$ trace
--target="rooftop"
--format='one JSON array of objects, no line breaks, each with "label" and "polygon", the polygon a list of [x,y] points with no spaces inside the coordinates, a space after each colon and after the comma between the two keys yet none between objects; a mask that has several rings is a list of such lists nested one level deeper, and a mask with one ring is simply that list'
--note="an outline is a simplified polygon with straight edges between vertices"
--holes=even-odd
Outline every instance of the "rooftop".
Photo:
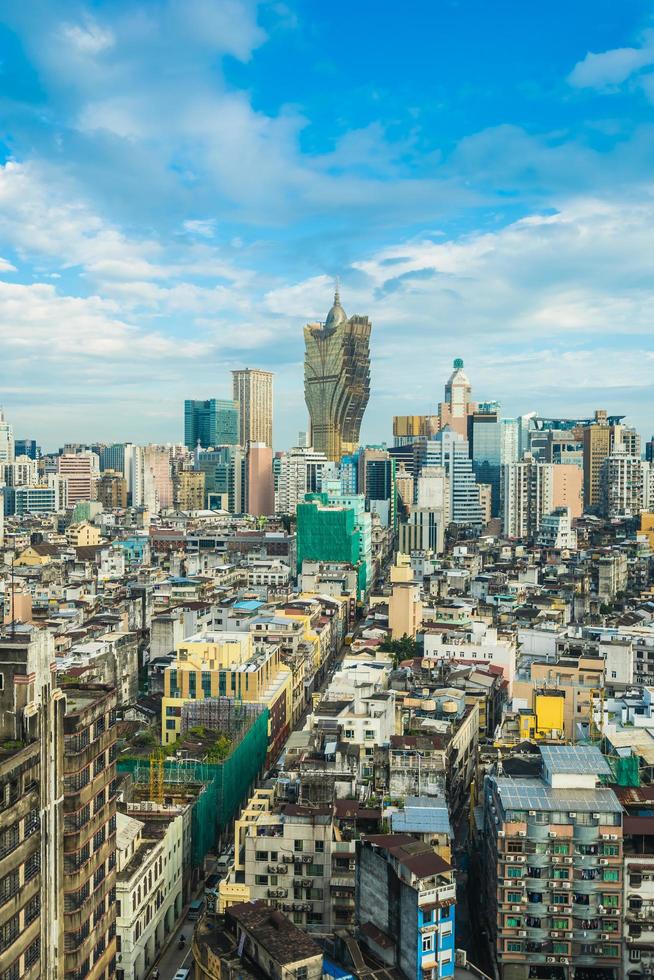
[{"label": "rooftop", "polygon": [[281,965],[302,961],[315,957],[322,957],[322,952],[317,943],[279,911],[272,909],[262,901],[237,903],[227,910],[226,917],[237,922]]},{"label": "rooftop", "polygon": [[622,808],[614,792],[610,789],[602,787],[593,789],[553,788],[538,778],[525,778],[495,777],[494,779],[500,799],[505,810],[565,811],[610,813],[622,813]]},{"label": "rooftop", "polygon": [[578,774],[611,775],[611,769],[605,757],[596,746],[562,745],[542,745],[540,749],[544,764],[547,770],[554,774]]}]

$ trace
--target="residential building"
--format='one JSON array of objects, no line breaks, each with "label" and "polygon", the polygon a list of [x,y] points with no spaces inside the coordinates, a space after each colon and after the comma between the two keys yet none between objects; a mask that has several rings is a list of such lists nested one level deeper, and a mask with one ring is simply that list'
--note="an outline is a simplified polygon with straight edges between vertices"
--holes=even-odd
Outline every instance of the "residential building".
[{"label": "residential building", "polygon": [[195,511],[202,510],[205,505],[205,473],[201,470],[178,469],[172,478],[173,506],[178,511]]},{"label": "residential building", "polygon": [[258,369],[247,368],[240,370],[232,371],[233,381],[233,399],[239,405],[240,419],[239,441],[241,446],[246,447],[250,443],[262,443],[270,449],[273,445],[273,373]]},{"label": "residential building", "polygon": [[76,548],[94,546],[99,544],[101,539],[101,533],[99,528],[88,523],[71,524],[66,530],[66,539],[69,544]]},{"label": "residential building", "polygon": [[535,538],[543,517],[560,507],[568,507],[573,518],[580,516],[581,471],[573,464],[551,464],[539,462],[527,454],[522,461],[502,467],[503,509],[503,531],[506,536],[518,538]]},{"label": "residential building", "polygon": [[97,498],[105,510],[123,509],[127,507],[127,482],[121,472],[107,469],[103,471],[97,481]]},{"label": "residential building", "polygon": [[13,464],[15,457],[15,446],[13,428],[10,422],[5,419],[4,410],[0,407],[0,464]]},{"label": "residential building", "polygon": [[603,516],[609,519],[624,517],[637,517],[645,507],[645,469],[648,465],[637,456],[628,454],[624,449],[619,449],[608,455],[603,461],[600,472],[600,510]]},{"label": "residential building", "polygon": [[116,766],[116,698],[111,688],[91,685],[82,688],[68,685],[62,687],[66,697],[66,714],[64,720],[64,845],[63,849],[64,955],[65,976],[83,976],[95,980],[107,980],[115,976],[116,962]]},{"label": "residential building", "polygon": [[577,546],[577,535],[571,524],[571,516],[569,507],[557,507],[551,513],[543,515],[540,520],[540,526],[537,534],[536,543],[542,547],[561,550],[567,549],[575,550]]},{"label": "residential building", "polygon": [[354,451],[358,445],[361,423],[370,395],[370,355],[369,344],[372,326],[368,317],[356,316],[348,318],[341,305],[339,293],[336,289],[333,305],[324,324],[311,322],[304,328],[305,350],[305,398],[311,421],[311,441],[316,450],[335,462],[345,455]]},{"label": "residential building", "polygon": [[[225,915],[226,931],[234,936],[234,941],[243,952],[266,976],[277,980],[281,980],[285,977],[292,977],[298,980],[321,980],[323,973],[323,955],[320,946],[280,912],[272,910],[263,902],[235,904],[229,908]],[[220,980],[224,980],[225,974],[221,971]]]},{"label": "residential building", "polygon": [[603,687],[605,680],[605,662],[603,657],[576,651],[568,647],[554,660],[534,659],[525,664],[521,664],[513,680],[512,693],[514,704],[522,704],[526,707],[532,706],[535,691],[558,691],[564,694],[564,732],[567,739],[574,740],[579,734],[578,725],[587,726],[590,720],[594,696]]},{"label": "residential building", "polygon": [[370,551],[366,552],[366,544],[361,529],[357,527],[357,509],[344,503],[332,503],[326,493],[308,495],[305,501],[297,505],[297,566],[298,574],[302,572],[302,564],[305,559],[322,562],[341,562],[358,568],[358,589],[359,597],[363,596],[369,586],[369,577],[368,566]]},{"label": "residential building", "polygon": [[60,476],[66,477],[68,489],[68,505],[74,505],[80,500],[96,500],[96,481],[99,471],[99,458],[93,453],[85,452],[66,453],[59,456],[57,462],[57,471]]},{"label": "residential building", "polygon": [[239,405],[237,401],[209,399],[207,400],[186,400],[184,404],[184,443],[187,449],[194,451],[198,445],[204,449],[226,445],[240,445],[240,426]]},{"label": "residential building", "polygon": [[269,516],[275,513],[275,500],[272,461],[272,449],[264,443],[252,441],[248,443],[246,454],[246,511],[253,516]]},{"label": "residential building", "polygon": [[142,980],[150,975],[151,967],[167,939],[174,930],[183,911],[184,901],[183,889],[185,850],[185,808],[174,805],[159,805],[149,800],[147,808],[136,803],[129,804],[127,813],[117,812],[116,932],[119,951],[119,966],[116,972],[116,980]]},{"label": "residential building", "polygon": [[357,842],[356,881],[356,912],[360,940],[385,966],[396,969],[408,980],[423,980],[426,976],[437,980],[455,975],[455,921],[456,889],[450,864],[433,851],[430,845],[408,834],[368,835]]},{"label": "residential building", "polygon": [[594,421],[590,424],[585,425],[582,431],[583,439],[584,506],[584,510],[598,511],[601,504],[601,475],[604,462],[620,440],[620,432],[621,426],[608,419],[606,411],[596,410]]},{"label": "residential building", "polygon": [[414,582],[411,566],[398,564],[391,569],[391,595],[388,601],[388,619],[392,639],[399,639],[405,636],[415,638],[422,623],[422,606],[420,585]]},{"label": "residential building", "polygon": [[500,775],[486,776],[483,793],[483,829],[480,836],[482,904],[498,970],[504,976],[524,980],[556,963],[556,976],[564,980],[579,976],[616,978],[621,975],[623,886],[622,807],[613,790],[599,783],[611,773],[607,761],[596,747],[540,745],[541,775],[515,777]]},{"label": "residential building", "polygon": [[176,660],[164,670],[164,691],[162,705],[162,745],[174,743],[181,732],[181,709],[186,702],[226,696],[260,704],[269,710],[269,755],[276,758],[288,734],[292,713],[292,672],[283,661],[281,645],[273,642],[256,642],[252,634],[245,632],[221,632],[205,631],[185,640],[178,645]]},{"label": "residential building", "polygon": [[328,460],[324,453],[318,452],[311,447],[293,447],[288,453],[281,454],[277,489],[275,496],[275,513],[295,515],[297,505],[304,500],[307,494],[320,493],[323,486],[323,480],[332,479],[336,476],[336,465]]},{"label": "residential building", "polygon": [[0,665],[3,681],[0,691],[0,730],[2,741],[0,756],[0,872],[2,887],[0,891],[0,975],[16,980],[55,979],[63,975],[63,880],[60,854],[64,830],[62,801],[63,733],[64,698],[53,682],[54,640],[47,631],[21,626],[0,632]]}]

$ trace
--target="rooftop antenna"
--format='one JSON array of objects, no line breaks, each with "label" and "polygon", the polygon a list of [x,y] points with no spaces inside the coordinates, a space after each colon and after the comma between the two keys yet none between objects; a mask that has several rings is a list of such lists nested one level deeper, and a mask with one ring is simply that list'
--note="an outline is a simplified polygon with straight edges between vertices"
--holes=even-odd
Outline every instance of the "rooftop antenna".
[{"label": "rooftop antenna", "polygon": [[335,276],[334,285],[335,287],[334,302],[340,304],[340,280],[338,275]]}]

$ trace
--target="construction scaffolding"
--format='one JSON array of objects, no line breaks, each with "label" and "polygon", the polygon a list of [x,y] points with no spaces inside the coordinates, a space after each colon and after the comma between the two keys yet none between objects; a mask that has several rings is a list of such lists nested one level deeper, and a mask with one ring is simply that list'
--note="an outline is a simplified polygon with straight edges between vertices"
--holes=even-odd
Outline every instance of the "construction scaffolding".
[{"label": "construction scaffolding", "polygon": [[[222,832],[234,818],[243,801],[248,797],[252,785],[263,768],[268,746],[268,710],[259,705],[239,702],[235,699],[217,698],[183,706],[182,729],[187,732],[196,727],[205,727],[210,731],[219,731],[229,736],[231,743],[228,756],[221,763],[208,763],[196,758],[174,757],[128,758],[117,761],[118,772],[131,773],[136,790],[158,796],[162,785],[161,796],[153,802],[174,802],[176,797],[182,796],[192,802],[192,857],[194,866],[200,865],[209,851],[215,846]],[[204,705],[204,712],[186,711]]]}]

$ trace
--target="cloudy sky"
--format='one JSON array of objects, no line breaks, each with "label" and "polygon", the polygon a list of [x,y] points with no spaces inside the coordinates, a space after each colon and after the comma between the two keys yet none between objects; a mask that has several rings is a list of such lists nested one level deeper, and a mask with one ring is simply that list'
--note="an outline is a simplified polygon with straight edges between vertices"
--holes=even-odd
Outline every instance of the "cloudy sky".
[{"label": "cloudy sky", "polygon": [[654,2],[639,0],[551,0],[545,5],[512,0],[284,0],[132,0],[89,3],[32,0],[3,6],[0,53],[0,399],[19,436],[35,437],[48,449],[68,440],[179,440],[184,397],[229,397],[231,368],[256,365],[276,371],[276,445],[286,447],[307,424],[302,389],[303,323],[327,315],[336,275],[347,314],[368,313],[372,319],[372,396],[361,435],[371,442],[390,437],[391,415],[434,411],[454,357],[463,356],[477,399],[499,398],[507,416],[522,412],[590,414],[596,406],[627,414],[645,436],[654,432]]}]

